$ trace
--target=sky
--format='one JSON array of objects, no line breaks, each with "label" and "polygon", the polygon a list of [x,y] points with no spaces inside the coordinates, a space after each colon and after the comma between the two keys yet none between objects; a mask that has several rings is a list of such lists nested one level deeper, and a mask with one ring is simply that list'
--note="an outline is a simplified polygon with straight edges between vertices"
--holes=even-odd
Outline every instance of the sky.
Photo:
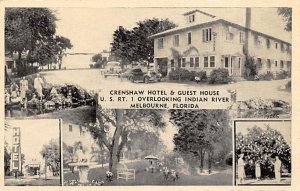
[{"label": "sky", "polygon": [[41,160],[42,158],[40,152],[42,149],[44,144],[48,144],[51,139],[59,139],[59,119],[27,119],[25,120],[6,120],[10,127],[5,133],[5,139],[8,144],[10,149],[12,149],[12,133],[13,133],[12,129],[15,127],[20,127],[21,135],[21,151],[25,156],[25,161],[29,162],[33,159]]},{"label": "sky", "polygon": [[264,125],[270,125],[270,129],[271,128],[280,132],[288,144],[291,145],[291,122],[289,121],[275,121],[269,120],[271,121],[264,121],[256,122],[258,121],[252,122],[237,122],[236,125],[236,133],[242,133],[243,135],[247,134],[248,130],[246,129],[251,128],[255,125],[256,125],[262,128],[262,129],[266,129],[266,126]]},{"label": "sky", "polygon": [[[68,52],[98,53],[105,49],[108,50],[111,42],[112,42],[112,34],[120,25],[127,29],[131,29],[136,26],[136,22],[149,18],[167,18],[171,21],[180,26],[184,23],[183,13],[196,9],[212,14],[220,18],[242,25],[245,23],[245,8],[53,8],[58,19],[57,24],[57,34],[64,36],[70,39],[74,47]],[[284,30],[285,23],[281,17],[277,15],[277,8],[252,8],[252,28],[259,31],[282,39],[291,42],[291,33]]]}]

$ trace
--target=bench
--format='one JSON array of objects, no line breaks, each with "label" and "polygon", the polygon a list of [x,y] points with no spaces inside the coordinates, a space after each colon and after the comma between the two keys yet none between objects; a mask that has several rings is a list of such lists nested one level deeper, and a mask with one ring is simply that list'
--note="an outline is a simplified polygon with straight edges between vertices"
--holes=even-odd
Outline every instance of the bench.
[{"label": "bench", "polygon": [[135,180],[135,169],[128,169],[126,165],[124,164],[121,165],[123,166],[119,165],[119,167],[117,169],[117,179],[125,179],[126,181],[131,179]]}]

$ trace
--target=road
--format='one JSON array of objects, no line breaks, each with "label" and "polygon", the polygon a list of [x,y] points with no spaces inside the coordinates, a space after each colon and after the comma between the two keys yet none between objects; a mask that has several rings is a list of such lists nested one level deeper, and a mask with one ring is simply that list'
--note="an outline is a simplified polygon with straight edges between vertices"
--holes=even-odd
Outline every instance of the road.
[{"label": "road", "polygon": [[116,77],[112,77],[104,78],[101,74],[101,69],[87,69],[81,70],[61,70],[40,72],[45,75],[45,78],[47,82],[54,84],[62,84],[67,83],[72,84],[76,84],[88,91],[97,90],[104,88],[112,88],[117,89],[126,87],[127,89],[141,87],[146,87],[160,89],[168,89],[189,88],[195,90],[227,90],[229,89],[237,91],[237,101],[243,101],[248,100],[252,98],[259,97],[263,99],[279,99],[291,103],[291,92],[279,89],[283,86],[288,82],[288,79],[281,80],[265,81],[243,81],[231,84],[221,85],[213,85],[206,83],[197,84],[193,82],[182,83],[172,82],[164,82],[144,84],[145,83],[132,83],[125,79],[121,80],[122,79]]}]

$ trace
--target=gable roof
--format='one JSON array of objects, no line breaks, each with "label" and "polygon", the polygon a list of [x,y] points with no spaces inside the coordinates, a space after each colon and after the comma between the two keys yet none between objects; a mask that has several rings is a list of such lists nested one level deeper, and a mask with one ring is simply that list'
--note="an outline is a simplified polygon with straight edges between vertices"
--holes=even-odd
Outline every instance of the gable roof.
[{"label": "gable roof", "polygon": [[173,34],[179,32],[189,30],[196,28],[203,27],[209,25],[220,23],[224,23],[239,29],[243,30],[247,30],[257,34],[261,36],[264,36],[271,39],[284,43],[291,45],[291,43],[278,38],[272,36],[255,30],[251,29],[235,23],[222,19],[216,19],[208,22],[202,23],[186,26],[178,27],[159,33],[152,35],[148,38],[156,38],[165,36],[169,34]]},{"label": "gable roof", "polygon": [[190,11],[183,14],[184,16],[192,14],[198,12],[207,16],[212,17],[210,18],[214,18],[217,16],[204,12],[205,11],[201,11],[197,9]]}]

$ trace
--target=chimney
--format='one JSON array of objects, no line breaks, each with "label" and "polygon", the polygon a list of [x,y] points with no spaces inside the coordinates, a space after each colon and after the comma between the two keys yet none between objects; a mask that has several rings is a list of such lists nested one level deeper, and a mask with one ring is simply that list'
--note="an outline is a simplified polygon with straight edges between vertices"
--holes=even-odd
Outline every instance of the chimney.
[{"label": "chimney", "polygon": [[246,15],[245,21],[246,19],[245,24],[246,29],[245,32],[245,39],[244,50],[244,54],[247,55],[249,54],[249,30],[251,27],[251,8],[247,7],[249,8],[246,8],[246,13],[245,17]]},{"label": "chimney", "polygon": [[251,8],[247,7],[249,8],[246,8],[246,26],[245,27],[250,29],[251,27]]}]

